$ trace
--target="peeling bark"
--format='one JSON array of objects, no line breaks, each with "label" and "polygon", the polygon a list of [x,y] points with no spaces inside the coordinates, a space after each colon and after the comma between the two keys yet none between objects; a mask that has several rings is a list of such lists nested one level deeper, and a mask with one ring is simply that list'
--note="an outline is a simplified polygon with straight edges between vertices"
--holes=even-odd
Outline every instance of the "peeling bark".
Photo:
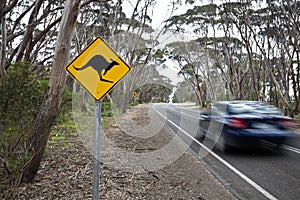
[{"label": "peeling bark", "polygon": [[61,103],[63,91],[65,85],[66,77],[66,72],[64,67],[68,62],[69,55],[73,33],[80,6],[80,0],[66,0],[66,4],[63,17],[61,23],[55,51],[55,55],[47,91],[44,97],[43,102],[35,122],[30,138],[29,143],[29,147],[28,152],[30,153],[31,157],[30,161],[25,165],[22,175],[22,182],[32,182],[36,175],[40,165],[43,155],[44,151],[46,147],[52,126],[55,120],[58,113],[59,107]]}]

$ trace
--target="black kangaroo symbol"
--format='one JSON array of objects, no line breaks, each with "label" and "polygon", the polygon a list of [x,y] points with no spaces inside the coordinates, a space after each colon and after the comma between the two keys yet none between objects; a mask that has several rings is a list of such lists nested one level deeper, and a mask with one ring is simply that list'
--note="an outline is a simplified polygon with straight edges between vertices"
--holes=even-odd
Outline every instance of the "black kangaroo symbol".
[{"label": "black kangaroo symbol", "polygon": [[96,55],[90,59],[85,65],[79,68],[78,68],[73,65],[74,69],[81,71],[89,67],[92,67],[98,74],[101,81],[106,82],[113,83],[113,81],[107,80],[102,78],[103,75],[106,75],[107,72],[112,69],[115,65],[119,65],[119,63],[113,60],[112,61],[111,63],[107,62],[107,61],[103,56],[99,55]]}]

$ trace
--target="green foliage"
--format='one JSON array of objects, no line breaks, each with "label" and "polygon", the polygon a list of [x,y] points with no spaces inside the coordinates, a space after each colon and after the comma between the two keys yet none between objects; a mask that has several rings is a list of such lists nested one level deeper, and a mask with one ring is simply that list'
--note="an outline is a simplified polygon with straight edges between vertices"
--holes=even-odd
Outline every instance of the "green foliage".
[{"label": "green foliage", "polygon": [[30,132],[39,109],[47,85],[47,81],[39,79],[38,75],[34,73],[30,65],[26,63],[17,63],[10,67],[7,73],[0,81],[0,149],[1,165],[6,167],[0,169],[0,177],[5,177],[10,176],[10,179],[14,179],[20,175],[22,167],[29,159],[28,155],[26,152],[26,147]]},{"label": "green foliage", "polygon": [[112,113],[111,102],[103,102],[102,104],[102,108],[101,115],[104,117],[111,117],[112,115]]},{"label": "green foliage", "polygon": [[114,123],[115,125],[115,121],[113,117],[104,117],[103,119],[102,117],[101,125],[103,129],[104,129],[113,125]]},{"label": "green foliage", "polygon": [[130,106],[136,106],[142,103],[141,101],[142,100],[138,98],[134,98],[132,102],[131,100]]},{"label": "green foliage", "polygon": [[62,98],[62,102],[59,109],[60,109],[60,114],[58,118],[58,120],[64,119],[69,112],[72,108],[72,92],[68,86],[67,85],[64,89],[63,97]]}]

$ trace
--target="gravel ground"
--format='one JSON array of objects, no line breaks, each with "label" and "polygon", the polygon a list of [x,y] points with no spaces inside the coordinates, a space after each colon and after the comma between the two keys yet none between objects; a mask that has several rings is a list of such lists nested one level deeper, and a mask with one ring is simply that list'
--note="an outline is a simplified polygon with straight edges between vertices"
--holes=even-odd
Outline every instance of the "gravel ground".
[{"label": "gravel ground", "polygon": [[[178,159],[175,159],[167,165],[163,165],[158,160],[157,163],[163,167],[158,167],[154,170],[157,162],[150,159],[151,163],[139,162],[140,159],[128,161],[126,156],[118,154],[112,149],[102,144],[101,155],[100,184],[100,199],[210,199],[236,199],[227,189],[223,187],[217,179],[209,172],[205,168],[188,150],[184,151]],[[14,193],[12,199],[90,199],[92,188],[92,162],[93,158],[85,143],[79,137],[75,137],[68,139],[68,143],[63,143],[59,142],[49,145],[48,154],[44,159],[34,183],[28,184],[22,184]],[[164,127],[156,134],[149,138],[144,139],[128,135],[124,130],[124,126],[129,126],[127,130],[133,127],[129,122],[135,121],[135,126],[142,126],[150,123],[149,114],[150,105],[144,105],[132,108],[125,114],[121,117],[123,120],[122,129],[116,124],[103,130],[103,135],[115,144],[118,148],[131,153],[146,155],[157,150],[161,149],[175,137],[168,127]],[[178,149],[182,149],[182,143],[178,142]],[[120,163],[125,167],[120,168]],[[160,160],[165,160],[161,156]],[[129,163],[129,167],[124,165]]]}]

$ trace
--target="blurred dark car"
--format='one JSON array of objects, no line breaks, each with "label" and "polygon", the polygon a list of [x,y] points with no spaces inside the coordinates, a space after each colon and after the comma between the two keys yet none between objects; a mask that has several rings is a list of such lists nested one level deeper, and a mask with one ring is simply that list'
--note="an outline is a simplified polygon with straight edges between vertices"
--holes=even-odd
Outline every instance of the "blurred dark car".
[{"label": "blurred dark car", "polygon": [[215,147],[223,152],[227,151],[230,147],[252,147],[261,144],[261,141],[265,141],[273,144],[274,147],[277,148],[286,141],[289,137],[293,136],[293,132],[290,129],[294,124],[291,118],[284,116],[279,109],[265,102],[253,101],[226,101],[220,102],[214,104],[209,112],[200,113],[200,135],[197,137],[201,139],[207,138],[216,143]]}]

